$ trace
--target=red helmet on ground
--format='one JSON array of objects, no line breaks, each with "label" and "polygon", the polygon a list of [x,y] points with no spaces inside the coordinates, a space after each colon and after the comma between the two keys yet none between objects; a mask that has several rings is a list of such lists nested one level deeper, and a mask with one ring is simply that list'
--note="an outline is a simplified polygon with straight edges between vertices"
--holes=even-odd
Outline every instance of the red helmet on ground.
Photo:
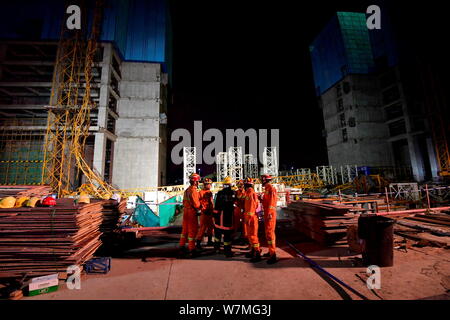
[{"label": "red helmet on ground", "polygon": [[197,173],[194,173],[190,175],[189,180],[192,181],[197,182],[201,180],[200,174],[199,176]]},{"label": "red helmet on ground", "polygon": [[42,205],[45,206],[55,206],[56,204],[56,199],[52,198],[54,197],[49,196],[47,197],[42,201]]},{"label": "red helmet on ground", "polygon": [[248,178],[244,179],[244,185],[253,185],[254,183],[252,178]]},{"label": "red helmet on ground", "polygon": [[209,178],[205,178],[203,182],[203,184],[212,184],[212,180]]}]

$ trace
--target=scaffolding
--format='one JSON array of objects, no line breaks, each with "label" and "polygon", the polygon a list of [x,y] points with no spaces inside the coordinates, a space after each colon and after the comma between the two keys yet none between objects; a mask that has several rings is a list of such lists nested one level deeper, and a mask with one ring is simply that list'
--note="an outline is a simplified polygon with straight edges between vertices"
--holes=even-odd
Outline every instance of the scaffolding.
[{"label": "scaffolding", "polygon": [[268,174],[274,177],[278,176],[278,164],[277,151],[276,147],[266,147],[264,148],[263,159],[263,174]]},{"label": "scaffolding", "polygon": [[258,178],[258,165],[257,161],[252,154],[248,154],[244,155],[244,177],[248,177],[253,178],[253,179]]},{"label": "scaffolding", "polygon": [[231,177],[232,181],[236,181],[244,179],[243,174],[243,160],[242,147],[230,147],[228,153],[228,175]]},{"label": "scaffolding", "polygon": [[226,152],[219,152],[216,157],[216,176],[217,182],[222,182],[228,174],[228,153]]},{"label": "scaffolding", "polygon": [[338,183],[337,174],[337,170],[331,166],[319,166],[317,167],[316,168],[316,173],[319,178],[320,179],[327,185],[335,185]]},{"label": "scaffolding", "polygon": [[343,184],[352,183],[357,176],[358,178],[358,167],[355,165],[346,165],[340,167],[340,174],[341,184]]},{"label": "scaffolding", "polygon": [[190,185],[189,184],[189,178],[191,174],[196,173],[196,148],[194,147],[184,147],[183,150],[183,184],[186,186]]},{"label": "scaffolding", "polygon": [[44,135],[43,131],[39,129],[39,125],[45,124],[46,118],[32,118],[25,119],[8,119],[7,122],[1,121],[0,126],[0,184],[5,185],[38,185],[41,181],[43,158],[43,139]]},{"label": "scaffolding", "polygon": [[[54,72],[50,102],[48,109],[47,128],[44,149],[44,158],[42,174],[42,182],[50,185],[59,196],[69,195],[75,191],[83,178],[85,182],[77,191],[84,191],[103,198],[109,198],[112,194],[112,187],[106,183],[101,175],[97,172],[86,162],[84,153],[86,140],[89,135],[91,110],[96,107],[91,97],[91,92],[93,76],[92,70],[97,49],[97,43],[100,33],[103,9],[103,0],[97,0],[90,32],[86,32],[87,28],[87,19],[83,20],[85,25],[79,30],[68,30],[63,24]],[[82,7],[84,17],[88,8]]]}]

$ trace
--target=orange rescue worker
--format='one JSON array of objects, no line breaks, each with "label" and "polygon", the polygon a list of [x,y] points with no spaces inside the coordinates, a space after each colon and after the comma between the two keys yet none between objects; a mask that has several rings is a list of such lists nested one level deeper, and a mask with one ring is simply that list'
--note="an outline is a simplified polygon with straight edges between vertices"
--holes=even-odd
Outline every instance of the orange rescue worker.
[{"label": "orange rescue worker", "polygon": [[275,234],[276,220],[277,213],[276,210],[277,196],[277,192],[273,185],[272,186],[270,182],[273,178],[269,175],[266,174],[261,176],[261,181],[264,188],[264,192],[262,200],[262,204],[264,213],[265,234],[268,246],[269,251],[263,257],[270,257],[267,261],[268,264],[273,264],[277,262],[276,251],[276,244],[275,242],[276,238]]},{"label": "orange rescue worker", "polygon": [[212,180],[208,178],[205,178],[203,184],[204,188],[200,192],[200,197],[201,209],[202,213],[200,217],[200,226],[199,231],[197,235],[197,249],[201,249],[201,242],[206,232],[208,239],[207,246],[213,246],[212,238],[214,226],[213,216],[214,206],[213,195],[211,189],[212,184]]},{"label": "orange rescue worker", "polygon": [[190,180],[190,186],[185,190],[183,198],[183,203],[184,209],[183,214],[182,231],[180,241],[180,248],[182,253],[186,252],[185,251],[185,245],[187,240],[188,244],[189,256],[192,258],[198,255],[198,253],[195,249],[195,239],[197,235],[198,229],[198,217],[201,213],[200,207],[201,209],[200,196],[197,188],[200,180],[200,176],[194,172],[189,178]]},{"label": "orange rescue worker", "polygon": [[257,262],[261,261],[261,252],[260,245],[258,237],[258,226],[259,220],[256,211],[259,204],[258,197],[256,193],[253,188],[253,179],[247,177],[244,181],[244,186],[246,193],[244,204],[245,213],[246,219],[246,226],[247,230],[248,240],[251,246],[251,250],[246,255],[247,258],[251,258],[250,261],[253,262]]},{"label": "orange rescue worker", "polygon": [[244,181],[240,180],[237,184],[238,189],[236,193],[237,201],[235,211],[235,219],[238,220],[238,224],[240,222],[237,226],[236,230],[238,230],[240,226],[241,228],[241,236],[242,242],[246,243],[247,241],[247,234],[245,220],[244,210],[245,196]]}]

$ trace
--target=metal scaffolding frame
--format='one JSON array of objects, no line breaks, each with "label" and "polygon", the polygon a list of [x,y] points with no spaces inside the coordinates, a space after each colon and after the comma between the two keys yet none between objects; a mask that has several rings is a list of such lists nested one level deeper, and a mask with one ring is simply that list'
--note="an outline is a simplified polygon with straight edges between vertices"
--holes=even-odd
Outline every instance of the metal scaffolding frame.
[{"label": "metal scaffolding frame", "polygon": [[338,183],[337,174],[337,170],[331,166],[317,166],[316,169],[317,176],[327,185],[335,185]]},{"label": "metal scaffolding frame", "polygon": [[300,175],[306,177],[307,180],[311,180],[312,178],[311,174],[311,169],[309,168],[300,168],[302,169],[297,169],[296,171],[296,175]]},{"label": "metal scaffolding frame", "polygon": [[264,174],[268,174],[274,177],[278,176],[278,164],[277,151],[276,147],[266,147],[264,148],[263,157],[263,172]]},{"label": "metal scaffolding frame", "polygon": [[340,173],[341,183],[344,184],[348,183],[352,183],[357,176],[358,178],[358,167],[355,165],[346,165],[340,167]]},{"label": "metal scaffolding frame", "polygon": [[232,180],[233,181],[237,181],[243,179],[243,158],[242,147],[230,147],[228,153],[228,173]]},{"label": "metal scaffolding frame", "polygon": [[257,178],[258,176],[258,165],[257,161],[252,154],[245,154],[244,157],[244,177]]},{"label": "metal scaffolding frame", "polygon": [[389,192],[392,198],[396,199],[405,200],[409,200],[416,201],[420,199],[420,197],[419,188],[417,183],[393,183],[389,184]]},{"label": "metal scaffolding frame", "polygon": [[219,152],[216,157],[216,176],[217,182],[222,182],[224,179],[228,174],[228,153],[226,152]]},{"label": "metal scaffolding frame", "polygon": [[189,178],[191,174],[196,173],[196,148],[194,147],[184,147],[183,150],[183,183],[185,186],[189,185]]}]

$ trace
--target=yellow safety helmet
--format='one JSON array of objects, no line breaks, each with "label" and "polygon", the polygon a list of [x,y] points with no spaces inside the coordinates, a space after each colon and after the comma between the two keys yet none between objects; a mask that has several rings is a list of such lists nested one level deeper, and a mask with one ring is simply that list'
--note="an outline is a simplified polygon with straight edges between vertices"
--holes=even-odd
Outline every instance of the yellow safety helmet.
[{"label": "yellow safety helmet", "polygon": [[0,208],[12,208],[14,207],[16,203],[16,199],[15,198],[10,196],[11,197],[6,197],[1,200],[0,203]]},{"label": "yellow safety helmet", "polygon": [[224,178],[223,184],[231,184],[232,182],[231,177],[228,176]]},{"label": "yellow safety helmet", "polygon": [[16,202],[15,207],[18,208],[24,206],[26,202],[31,198],[27,197],[20,197]]},{"label": "yellow safety helmet", "polygon": [[40,198],[38,197],[33,197],[31,198],[24,203],[24,206],[29,207],[36,207],[36,205],[40,200]]},{"label": "yellow safety helmet", "polygon": [[90,198],[86,193],[82,192],[82,194],[81,192],[78,200],[78,203],[84,203],[89,204],[90,202]]}]

